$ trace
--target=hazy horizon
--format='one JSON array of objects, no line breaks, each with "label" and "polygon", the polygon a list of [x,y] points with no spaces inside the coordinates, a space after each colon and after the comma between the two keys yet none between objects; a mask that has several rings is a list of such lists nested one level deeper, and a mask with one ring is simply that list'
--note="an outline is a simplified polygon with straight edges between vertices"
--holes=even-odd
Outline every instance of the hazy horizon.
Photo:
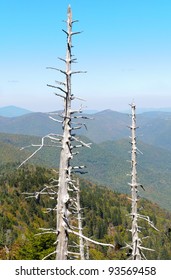
[{"label": "hazy horizon", "polygon": [[[29,112],[27,113],[39,113],[37,112],[43,113],[47,113],[55,111],[59,111],[63,109],[61,108],[57,110],[45,111],[38,110],[36,111],[30,109],[30,108],[15,106],[17,105],[6,105],[8,106],[4,106],[0,107],[0,116],[7,116],[5,115],[9,113],[7,112],[14,112],[18,110],[24,111],[25,110]],[[166,112],[170,113],[171,111],[171,107],[165,107],[161,108],[157,107],[150,108],[140,107],[140,108],[136,106],[136,110],[137,114],[139,114],[149,112]],[[89,109],[89,108],[83,110],[83,113],[94,114],[99,112],[106,111],[108,110],[117,112],[122,113],[130,113],[131,110],[129,104],[128,107],[124,110],[113,110],[109,108],[104,108],[100,110],[97,110],[93,108]]]}]

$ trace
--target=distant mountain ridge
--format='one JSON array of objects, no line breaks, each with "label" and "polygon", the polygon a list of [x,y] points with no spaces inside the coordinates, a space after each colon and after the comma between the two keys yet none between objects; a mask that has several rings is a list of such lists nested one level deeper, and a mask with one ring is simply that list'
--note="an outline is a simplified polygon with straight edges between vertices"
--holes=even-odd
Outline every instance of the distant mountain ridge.
[{"label": "distant mountain ridge", "polygon": [[31,113],[32,113],[31,111],[23,108],[18,107],[12,105],[10,106],[1,107],[0,110],[0,116],[7,117],[16,117]]},{"label": "distant mountain ridge", "polygon": [[[83,120],[83,128],[78,130],[77,133],[85,136],[91,140],[96,143],[101,143],[107,141],[119,140],[124,138],[128,138],[130,134],[128,127],[131,123],[131,119],[128,114],[118,112],[110,110],[106,110],[92,114],[82,114],[93,119],[89,120]],[[171,112],[146,112],[148,113],[137,114],[137,125],[141,128],[137,130],[137,135],[140,140],[148,144],[166,149],[171,150]],[[44,136],[50,133],[62,133],[61,124],[51,120],[48,113],[29,113],[21,116],[8,118],[0,116],[0,132],[5,133],[21,134],[25,135]]]}]

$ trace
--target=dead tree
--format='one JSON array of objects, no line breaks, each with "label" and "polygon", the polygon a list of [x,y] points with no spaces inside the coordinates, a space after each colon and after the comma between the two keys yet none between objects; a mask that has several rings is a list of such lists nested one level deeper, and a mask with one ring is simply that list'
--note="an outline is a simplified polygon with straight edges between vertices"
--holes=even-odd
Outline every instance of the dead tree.
[{"label": "dead tree", "polygon": [[[69,218],[72,213],[72,206],[74,202],[73,198],[73,193],[77,192],[77,208],[79,205],[79,190],[75,183],[71,175],[74,172],[84,173],[83,169],[86,167],[82,165],[80,166],[72,166],[71,161],[75,155],[79,153],[77,149],[82,147],[86,147],[90,148],[91,143],[86,143],[75,136],[74,130],[79,129],[86,124],[75,122],[72,120],[81,119],[88,119],[87,117],[77,114],[82,112],[82,108],[79,110],[72,110],[71,103],[76,97],[71,93],[71,78],[73,74],[84,73],[83,71],[72,71],[71,66],[75,61],[71,52],[72,46],[72,36],[81,33],[79,32],[73,32],[72,29],[73,23],[77,21],[72,21],[72,14],[70,6],[68,8],[67,31],[63,30],[67,36],[67,44],[66,59],[60,59],[66,63],[66,69],[65,71],[58,69],[56,69],[65,75],[65,83],[58,82],[58,84],[63,85],[65,88],[57,87],[62,93],[62,95],[55,94],[63,98],[64,102],[64,110],[62,116],[63,122],[62,120],[63,133],[61,141],[62,146],[61,151],[60,157],[59,176],[58,188],[57,211],[57,236],[56,259],[60,260],[64,260],[68,258],[69,253],[68,248],[69,234],[72,233],[79,237],[80,241],[80,250],[81,258],[83,258],[83,239],[94,243],[100,245],[104,246],[108,246],[115,247],[111,244],[107,244],[95,241],[83,235],[82,230],[81,221],[81,217],[78,216],[79,222],[79,231],[75,231],[70,224],[70,218]],[[76,147],[76,152],[73,151]],[[48,86],[54,87],[50,85]]]},{"label": "dead tree", "polygon": [[[64,100],[64,110],[61,116],[62,118],[62,124],[63,132],[61,142],[61,152],[60,156],[59,177],[58,185],[57,202],[57,229],[56,227],[57,236],[56,259],[60,260],[64,260],[68,259],[68,249],[69,233],[73,233],[78,236],[79,236],[80,240],[85,239],[90,241],[96,244],[107,246],[114,246],[111,244],[106,244],[97,242],[90,239],[86,237],[80,232],[74,231],[70,223],[70,216],[72,213],[72,206],[74,202],[72,197],[74,192],[78,190],[75,184],[75,180],[72,179],[72,173],[75,172],[84,173],[83,169],[86,167],[82,165],[80,166],[72,166],[71,161],[75,155],[79,153],[77,149],[81,147],[86,147],[90,148],[91,143],[86,143],[75,136],[74,130],[79,129],[86,124],[76,122],[72,121],[82,118],[83,120],[88,118],[77,114],[82,113],[82,107],[78,110],[72,110],[72,102],[76,97],[72,94],[71,89],[71,78],[73,74],[84,73],[83,71],[72,71],[71,66],[76,60],[73,56],[71,52],[72,46],[72,36],[81,33],[79,32],[73,32],[72,29],[73,23],[77,21],[72,21],[72,13],[70,5],[68,8],[67,27],[67,31],[63,30],[67,37],[67,42],[66,59],[59,59],[65,62],[66,66],[66,71],[50,67],[50,69],[54,69],[61,72],[65,77],[65,82],[56,82],[61,86],[57,86],[47,85],[61,91],[63,95],[55,93]],[[73,151],[76,147],[76,152]],[[56,121],[56,119],[52,119]]]},{"label": "dead tree", "polygon": [[80,73],[81,71],[76,72],[72,72],[71,65],[75,61],[72,57],[71,48],[72,50],[72,36],[81,32],[73,32],[72,27],[74,22],[72,19],[72,12],[70,6],[68,8],[67,31],[63,30],[67,36],[67,42],[66,59],[60,59],[66,63],[66,69],[65,71],[58,69],[57,70],[64,74],[65,78],[65,83],[59,82],[59,84],[64,86],[64,89],[60,86],[56,87],[58,89],[63,93],[57,96],[61,96],[64,101],[64,109],[62,117],[62,123],[63,133],[61,142],[62,146],[60,157],[59,176],[58,188],[57,209],[57,240],[56,255],[56,259],[61,260],[66,260],[68,257],[68,240],[69,234],[68,229],[70,228],[69,223],[69,218],[70,212],[69,208],[71,201],[68,190],[69,186],[72,186],[71,172],[72,170],[71,164],[70,162],[73,156],[71,141],[74,140],[72,133],[73,128],[71,123],[74,112],[71,107],[71,103],[75,96],[71,92],[71,79],[72,75],[76,73]]},{"label": "dead tree", "polygon": [[136,137],[136,128],[137,130],[136,123],[136,115],[135,113],[136,107],[134,103],[131,104],[132,114],[132,125],[130,126],[131,132],[131,143],[132,147],[131,154],[131,163],[132,167],[131,178],[131,182],[130,187],[131,185],[132,199],[131,197],[132,203],[132,209],[131,213],[132,221],[132,227],[131,231],[132,235],[132,259],[135,260],[139,260],[141,259],[141,255],[140,251],[141,241],[138,234],[139,231],[138,222],[137,204],[138,200],[138,192],[137,173],[137,167],[136,169],[137,163],[137,156]]},{"label": "dead tree", "polygon": [[141,153],[141,151],[137,148],[136,137],[136,129],[138,128],[136,125],[136,106],[133,102],[132,104],[130,104],[132,112],[131,116],[132,118],[132,123],[130,127],[131,131],[131,137],[130,135],[132,148],[131,151],[131,183],[127,183],[131,186],[131,192],[132,194],[131,199],[132,205],[131,210],[131,214],[130,214],[132,221],[131,233],[132,237],[132,241],[131,245],[127,245],[131,251],[131,259],[134,260],[138,260],[145,259],[145,256],[142,251],[144,250],[155,251],[152,249],[146,248],[142,246],[142,240],[140,237],[139,233],[141,233],[141,228],[138,223],[139,223],[140,218],[148,222],[153,228],[157,230],[153,224],[150,220],[148,216],[141,215],[138,211],[138,200],[139,202],[138,193],[138,187],[142,187],[144,189],[142,185],[137,182],[137,152]]},{"label": "dead tree", "polygon": [[[36,151],[25,160],[19,167],[30,159],[45,146],[52,147],[60,147],[61,149],[58,179],[53,179],[52,181],[55,185],[45,186],[41,191],[34,193],[25,193],[30,197],[36,197],[40,195],[48,195],[51,197],[57,197],[56,207],[54,209],[48,208],[46,212],[55,211],[56,213],[56,229],[43,229],[43,234],[48,233],[53,233],[57,235],[56,246],[56,250],[44,258],[45,259],[54,254],[56,254],[56,260],[64,260],[68,259],[70,254],[75,255],[81,254],[82,258],[83,250],[79,253],[75,253],[68,250],[69,246],[69,234],[72,233],[79,237],[81,246],[79,247],[82,248],[83,239],[98,245],[114,247],[114,244],[107,244],[95,241],[83,235],[81,228],[82,228],[80,222],[77,231],[74,229],[70,223],[70,215],[73,215],[73,207],[75,209],[74,205],[79,199],[79,193],[75,179],[73,179],[72,173],[86,173],[82,170],[86,167],[82,165],[73,167],[72,162],[73,157],[79,153],[78,149],[82,147],[91,147],[91,143],[86,143],[78,138],[74,132],[76,130],[81,128],[86,124],[78,122],[78,119],[88,119],[88,117],[81,115],[82,111],[82,107],[78,110],[72,110],[72,101],[77,98],[80,99],[72,94],[71,89],[71,78],[73,74],[84,73],[83,71],[72,71],[71,66],[76,60],[71,53],[72,45],[72,36],[81,33],[72,31],[73,23],[77,21],[72,21],[72,13],[70,5],[67,12],[68,14],[66,23],[67,25],[67,31],[63,30],[67,37],[66,59],[58,58],[64,62],[66,66],[65,70],[52,67],[48,67],[48,69],[56,70],[63,74],[65,78],[65,82],[57,81],[58,86],[48,85],[50,87],[60,91],[60,93],[55,93],[55,95],[63,99],[64,103],[64,109],[62,113],[54,113],[49,117],[54,121],[62,123],[62,127],[63,131],[62,135],[54,134],[52,133],[42,137],[42,141],[41,145],[30,145],[21,149],[31,147],[38,147]],[[46,139],[50,140],[50,143],[45,143]],[[74,196],[77,192],[77,198]],[[60,117],[60,120],[56,118]]]}]

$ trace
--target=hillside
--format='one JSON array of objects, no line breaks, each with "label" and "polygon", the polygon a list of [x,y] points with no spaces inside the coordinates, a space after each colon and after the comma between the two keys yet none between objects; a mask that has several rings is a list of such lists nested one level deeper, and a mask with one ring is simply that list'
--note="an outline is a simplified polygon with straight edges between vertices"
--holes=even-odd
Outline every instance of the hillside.
[{"label": "hillside", "polygon": [[[130,173],[130,163],[127,161],[130,160],[130,155],[128,152],[130,149],[130,145],[127,140],[120,140],[116,141],[110,141],[99,144],[93,143],[91,149],[84,148],[80,150],[80,154],[74,158],[73,165],[86,165],[87,174],[82,176],[95,183],[106,185],[116,191],[127,193],[130,191],[128,184],[130,181],[130,176],[126,175]],[[140,195],[157,203],[164,208],[171,210],[171,190],[170,186],[171,176],[171,152],[140,142],[139,141],[138,147],[144,154],[138,156],[138,175],[139,181],[144,187],[146,191],[140,190]],[[35,146],[21,151],[19,148],[33,144],[41,144],[41,138],[31,136],[0,134],[0,150],[1,148],[0,159],[1,165],[10,162],[20,162],[25,159],[35,151]],[[55,149],[49,147],[45,147],[30,160],[29,163],[33,163],[41,166],[57,168],[59,165],[59,156],[60,148]],[[90,142],[89,138],[84,141]]]},{"label": "hillside", "polygon": [[[1,132],[19,134],[28,135],[43,136],[54,131],[55,131],[55,124],[49,119],[47,114],[43,113],[30,113],[32,114],[28,114],[18,117],[10,118],[0,117],[0,130]],[[57,133],[59,133],[60,127],[60,125],[58,129],[57,127]]]},{"label": "hillside", "polygon": [[[35,190],[41,190],[44,185],[48,183],[50,178],[55,176],[53,170],[28,165],[23,168],[16,170],[13,166],[8,164],[7,166],[1,166],[0,171],[1,175],[0,180],[0,195],[1,199],[0,210],[0,222],[1,226],[0,237],[0,259],[10,259],[14,260],[21,259],[41,259],[54,250],[54,245],[55,237],[51,235],[34,235],[40,232],[39,227],[53,228],[55,219],[54,213],[48,214],[44,213],[45,208],[55,206],[53,201],[41,196],[39,200],[25,198],[24,192],[35,192]],[[125,242],[129,243],[131,239],[128,229],[130,228],[130,219],[128,215],[130,212],[130,200],[128,200],[126,195],[117,193],[101,186],[98,186],[85,180],[81,180],[81,205],[84,210],[83,214],[84,218],[84,222],[83,226],[85,235],[99,241],[111,243],[115,245],[115,249],[93,245],[89,243],[90,249],[90,259],[127,259],[130,252],[126,249],[121,249],[125,246]],[[151,236],[143,241],[143,245],[156,250],[152,252],[145,251],[146,259],[171,259],[171,214],[163,210],[156,205],[144,199],[139,202],[139,208],[141,208],[141,214],[148,215],[155,225],[160,231],[158,232],[151,228],[146,223],[142,223],[143,229],[142,236]],[[77,241],[72,235],[69,242]]]},{"label": "hillside", "polygon": [[[86,116],[94,119],[90,120],[83,120],[88,129],[86,130],[84,126],[83,128],[77,132],[85,136],[90,139],[97,144],[110,140],[110,141],[119,140],[124,138],[128,138],[130,132],[127,126],[130,126],[131,120],[127,114],[117,112],[109,110],[105,110],[94,114],[87,114]],[[171,112],[146,112],[148,113],[137,114],[137,124],[140,128],[137,132],[139,139],[147,144],[171,150]],[[28,135],[43,136],[49,133],[61,133],[61,126],[60,124],[49,119],[49,115],[46,113],[31,113],[22,116],[10,118],[0,117],[0,132],[7,133],[22,134]]]}]

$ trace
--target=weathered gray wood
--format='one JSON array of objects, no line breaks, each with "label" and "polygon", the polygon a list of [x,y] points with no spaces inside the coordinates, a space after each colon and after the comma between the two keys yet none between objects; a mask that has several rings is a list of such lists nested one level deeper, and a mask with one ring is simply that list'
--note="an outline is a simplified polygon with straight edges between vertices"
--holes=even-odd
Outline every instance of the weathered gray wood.
[{"label": "weathered gray wood", "polygon": [[70,201],[68,190],[68,183],[71,179],[70,175],[70,160],[72,156],[70,147],[71,131],[71,113],[70,115],[71,107],[71,53],[72,39],[71,41],[72,33],[72,14],[70,6],[68,7],[67,30],[67,40],[66,63],[66,83],[65,81],[66,86],[65,88],[66,96],[64,100],[63,136],[62,143],[62,147],[60,156],[59,177],[58,189],[57,210],[57,230],[58,234],[57,238],[56,259],[61,260],[66,260],[68,252],[68,236],[69,218],[68,213],[69,213],[68,209]]},{"label": "weathered gray wood", "polygon": [[136,121],[136,106],[133,102],[130,106],[131,106],[132,114],[132,123],[130,127],[131,131],[131,144],[132,148],[131,153],[131,183],[127,183],[131,186],[131,191],[132,195],[131,199],[132,205],[131,213],[130,215],[132,219],[132,227],[130,231],[131,231],[132,235],[132,242],[129,246],[127,243],[127,247],[131,249],[132,253],[131,254],[131,259],[136,260],[146,259],[145,258],[145,254],[141,251],[145,250],[154,251],[153,249],[146,248],[142,246],[141,247],[142,241],[139,235],[140,230],[140,226],[138,224],[139,220],[144,220],[153,228],[158,231],[158,230],[154,225],[153,223],[148,216],[142,215],[138,213],[137,202],[138,204],[138,187],[140,187],[144,190],[145,190],[143,186],[137,182],[137,151],[141,153],[142,155],[142,152],[137,148],[136,137],[136,128],[137,130]]},{"label": "weathered gray wood", "polygon": [[[114,244],[107,244],[95,241],[83,235],[82,231],[81,216],[80,210],[76,209],[80,207],[80,201],[79,192],[74,180],[71,178],[72,173],[78,172],[81,174],[86,173],[81,169],[85,169],[85,165],[75,166],[71,166],[71,161],[74,155],[79,153],[76,149],[84,147],[90,148],[91,143],[86,143],[74,135],[73,130],[80,129],[83,125],[86,129],[86,124],[72,121],[74,119],[88,119],[88,117],[80,116],[77,114],[82,113],[82,105],[79,110],[73,110],[71,107],[71,103],[75,98],[80,99],[71,93],[71,80],[72,74],[86,73],[82,71],[71,71],[71,65],[76,61],[72,57],[71,51],[72,47],[72,36],[81,33],[79,32],[72,32],[72,24],[77,21],[72,21],[72,13],[69,5],[67,13],[68,13],[66,24],[67,22],[67,31],[64,31],[67,36],[67,40],[66,59],[61,59],[66,65],[66,69],[64,70],[52,67],[46,67],[49,69],[56,70],[65,75],[65,81],[63,82],[56,81],[56,83],[64,87],[64,88],[47,84],[47,86],[59,90],[63,95],[56,93],[54,94],[63,99],[64,103],[64,108],[62,113],[51,113],[51,115],[56,115],[62,119],[60,120],[50,116],[53,121],[62,123],[62,127],[63,131],[62,135],[52,133],[42,137],[42,143],[39,145],[33,145],[21,148],[24,149],[33,146],[38,147],[36,151],[24,161],[20,166],[31,158],[45,146],[52,147],[61,147],[59,170],[59,180],[53,179],[50,186],[46,186],[41,191],[34,193],[25,193],[30,197],[38,198],[42,195],[49,195],[50,199],[55,199],[57,195],[57,202],[55,208],[46,208],[46,214],[52,211],[56,212],[56,229],[41,229],[43,232],[39,234],[53,233],[57,235],[56,246],[56,250],[45,257],[45,259],[54,254],[56,254],[56,260],[64,260],[68,259],[70,254],[77,256],[81,254],[81,259],[85,259],[83,249],[85,241],[104,246],[109,246],[114,248]],[[80,249],[80,253],[75,253],[68,250],[69,236],[69,232],[79,237],[80,243],[79,247]],[[74,215],[74,211],[78,211],[78,231],[74,231],[72,226],[70,224],[70,214]],[[50,139],[52,144],[45,144],[45,138]],[[73,141],[74,145],[71,145],[71,141]],[[59,143],[59,146],[56,144]]]},{"label": "weathered gray wood", "polygon": [[132,125],[130,126],[131,132],[131,143],[132,147],[131,154],[131,161],[132,167],[131,178],[131,182],[130,187],[131,185],[132,199],[132,209],[131,213],[132,221],[132,226],[131,230],[132,236],[132,259],[135,260],[141,260],[141,253],[140,251],[141,241],[138,235],[138,215],[137,210],[138,194],[137,171],[136,167],[137,163],[137,156],[136,137],[136,128],[137,130],[136,123],[136,112],[135,114],[136,109],[136,105],[133,103],[131,104],[132,114]]}]

